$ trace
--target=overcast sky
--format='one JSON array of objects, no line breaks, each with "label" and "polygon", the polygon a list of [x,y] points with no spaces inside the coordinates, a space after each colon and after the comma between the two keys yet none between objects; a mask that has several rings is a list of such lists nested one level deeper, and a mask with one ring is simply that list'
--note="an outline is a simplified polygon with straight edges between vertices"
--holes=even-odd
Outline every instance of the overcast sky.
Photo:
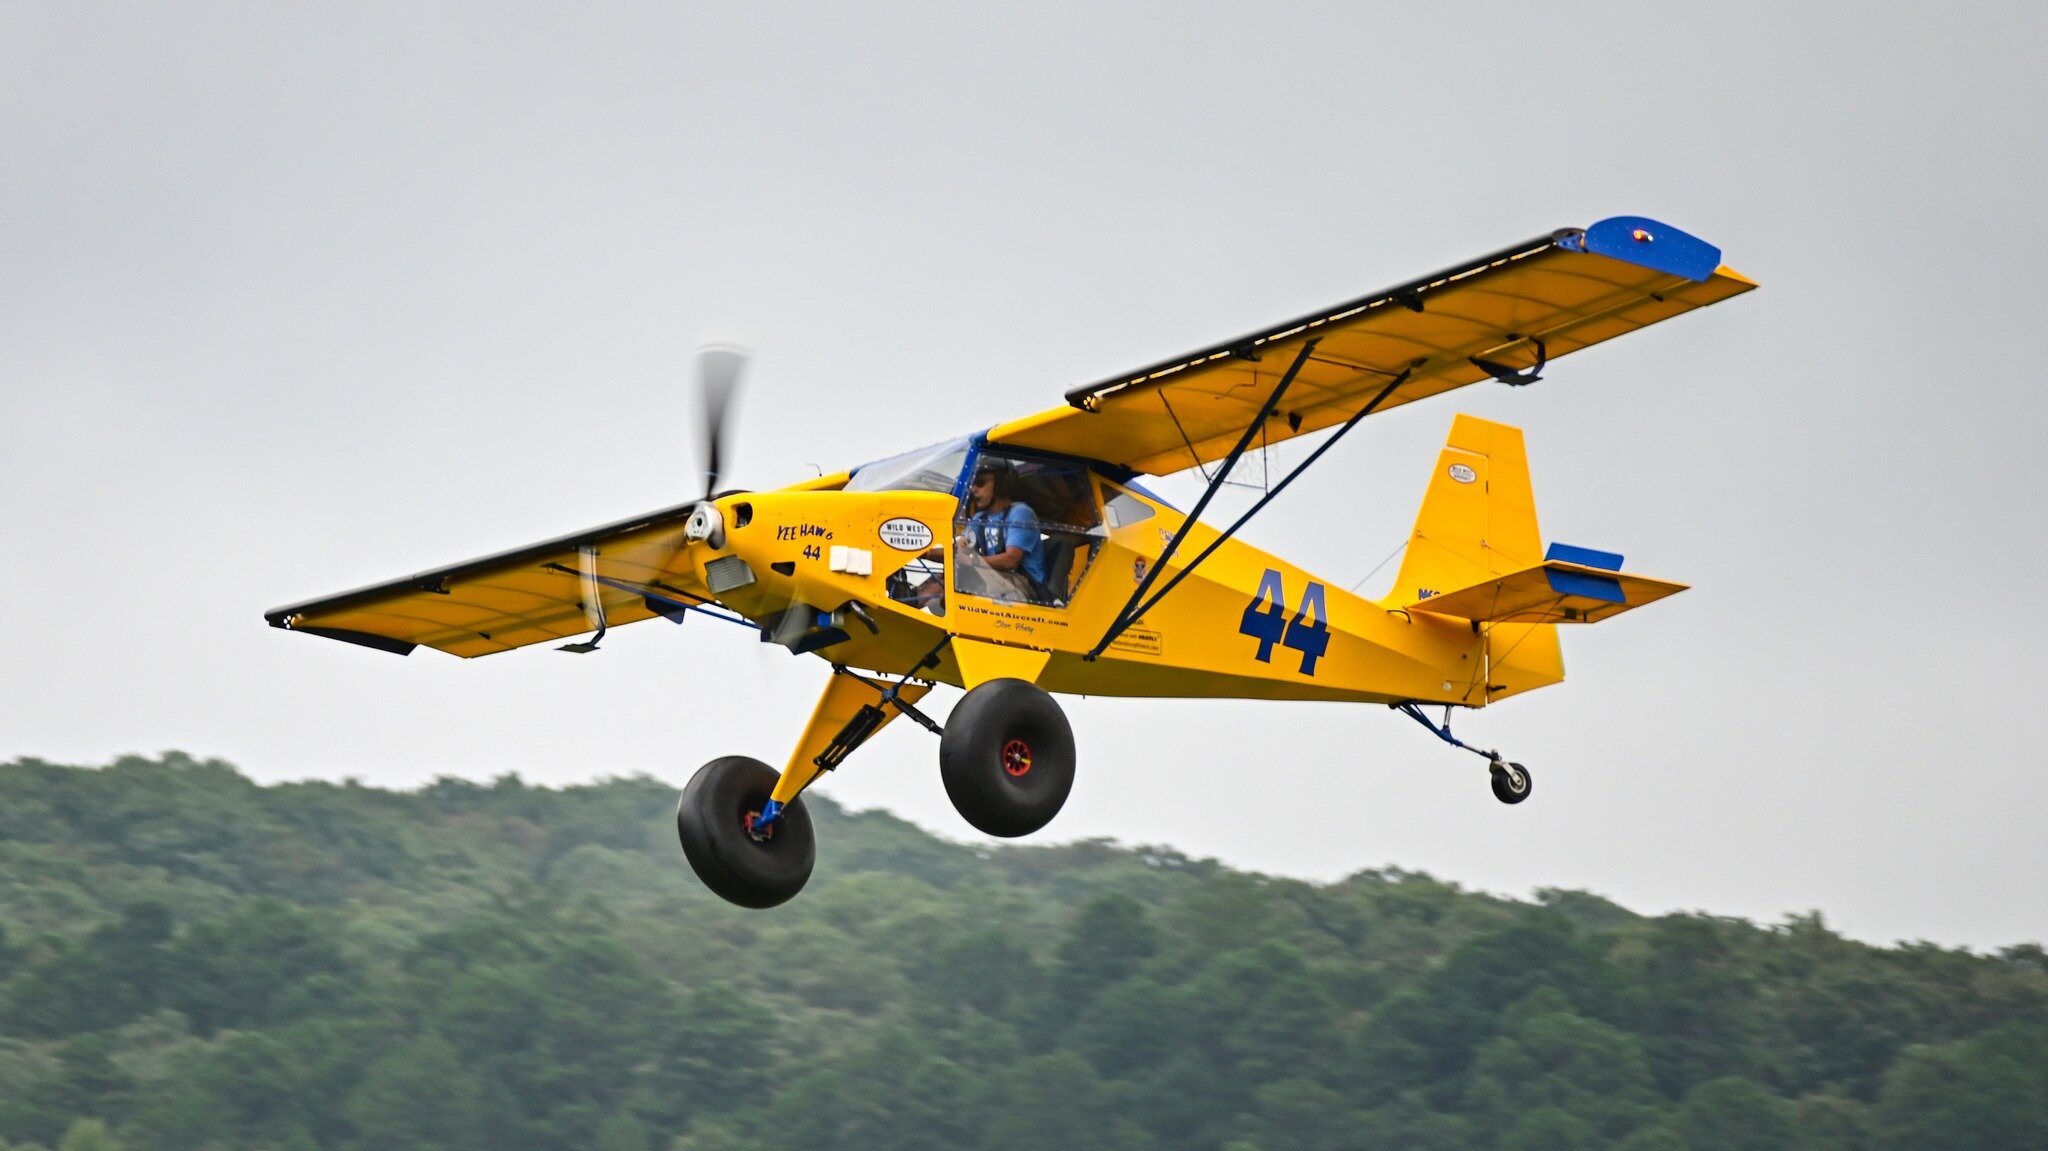
[{"label": "overcast sky", "polygon": [[[622,629],[588,658],[538,648],[467,662],[423,650],[405,659],[265,628],[262,610],[669,505],[694,495],[689,352],[705,335],[742,335],[760,350],[739,419],[735,482],[767,488],[1057,405],[1064,390],[1562,227],[1642,213],[1711,240],[1763,290],[1558,362],[1535,388],[1475,387],[1370,419],[1246,530],[1248,538],[1349,587],[1400,544],[1455,411],[1524,426],[1546,537],[1626,553],[1631,569],[1695,584],[1688,594],[1567,638],[1568,683],[1463,719],[1460,734],[1530,764],[1538,793],[1518,809],[1492,800],[1482,765],[1384,709],[1341,705],[1073,700],[1081,779],[1046,840],[1108,835],[1314,879],[1392,863],[1497,892],[1584,886],[1646,912],[1691,908],[1770,921],[1811,908],[1858,938],[1994,946],[2048,936],[2042,686],[2046,388],[2040,381],[2048,24],[2037,5],[1008,5],[62,5],[0,0],[0,589],[0,754],[85,763],[173,748],[227,759],[262,780],[353,775],[388,786],[513,772],[551,784],[640,771],[677,783],[721,753],[783,762],[828,671],[710,620]],[[932,738],[906,723],[887,730],[820,788],[853,807],[884,806],[947,836],[973,837],[943,797]]]}]

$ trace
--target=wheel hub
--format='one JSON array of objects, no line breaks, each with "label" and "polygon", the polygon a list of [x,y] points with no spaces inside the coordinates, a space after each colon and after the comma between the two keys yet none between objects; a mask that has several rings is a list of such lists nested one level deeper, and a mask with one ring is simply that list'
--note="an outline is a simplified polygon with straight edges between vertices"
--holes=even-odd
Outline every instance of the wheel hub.
[{"label": "wheel hub", "polygon": [[1029,744],[1020,739],[1010,739],[1004,744],[1001,754],[1001,760],[1004,771],[1012,777],[1022,777],[1032,769],[1032,752]]},{"label": "wheel hub", "polygon": [[778,824],[771,822],[757,824],[761,813],[757,811],[750,811],[744,814],[743,826],[748,836],[757,843],[766,843],[774,838]]}]

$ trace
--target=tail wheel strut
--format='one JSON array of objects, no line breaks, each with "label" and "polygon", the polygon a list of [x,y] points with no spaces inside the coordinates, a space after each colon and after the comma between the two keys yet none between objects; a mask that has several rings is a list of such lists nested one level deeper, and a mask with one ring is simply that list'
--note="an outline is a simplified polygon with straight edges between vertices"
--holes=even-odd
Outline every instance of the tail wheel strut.
[{"label": "tail wheel strut", "polygon": [[1528,798],[1533,789],[1533,776],[1523,764],[1506,761],[1498,751],[1474,748],[1455,737],[1450,730],[1450,710],[1447,705],[1442,723],[1431,720],[1417,703],[1407,702],[1390,706],[1420,723],[1441,739],[1455,747],[1468,751],[1487,759],[1491,786],[1494,796],[1503,804],[1519,804]]}]

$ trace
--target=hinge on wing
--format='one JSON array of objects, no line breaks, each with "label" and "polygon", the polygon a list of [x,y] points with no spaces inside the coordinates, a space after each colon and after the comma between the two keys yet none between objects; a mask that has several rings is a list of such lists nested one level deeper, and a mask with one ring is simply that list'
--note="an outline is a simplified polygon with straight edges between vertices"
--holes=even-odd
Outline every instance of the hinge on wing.
[{"label": "hinge on wing", "polygon": [[596,570],[597,548],[591,545],[583,545],[578,548],[581,606],[587,621],[595,628],[595,634],[587,641],[560,645],[557,650],[583,654],[597,650],[607,631],[607,621]]},{"label": "hinge on wing", "polygon": [[[1541,371],[1547,362],[1547,349],[1541,337],[1529,337],[1528,342],[1534,345],[1536,353],[1535,363],[1526,370],[1519,370],[1505,364],[1475,356],[1469,357],[1469,361],[1498,381],[1513,386],[1523,386],[1539,380]],[[1518,338],[1511,334],[1508,339],[1512,341]]]}]

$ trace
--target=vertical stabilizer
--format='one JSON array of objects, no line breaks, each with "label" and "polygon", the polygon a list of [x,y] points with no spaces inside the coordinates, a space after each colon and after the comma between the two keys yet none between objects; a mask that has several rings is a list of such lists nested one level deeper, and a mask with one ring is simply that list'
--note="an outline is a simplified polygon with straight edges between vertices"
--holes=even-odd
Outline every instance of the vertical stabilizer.
[{"label": "vertical stabilizer", "polygon": [[[1544,560],[1522,432],[1513,427],[1458,414],[1432,475],[1392,592],[1384,603],[1428,611],[1427,599],[1471,586],[1539,564]],[[1553,624],[1504,624],[1487,628],[1483,673],[1471,681],[1465,702],[1476,704],[1563,679],[1562,661]]]},{"label": "vertical stabilizer", "polygon": [[1516,428],[1461,414],[1457,416],[1431,478],[1398,575],[1388,602],[1406,606],[1541,562],[1543,558],[1522,432]]}]

